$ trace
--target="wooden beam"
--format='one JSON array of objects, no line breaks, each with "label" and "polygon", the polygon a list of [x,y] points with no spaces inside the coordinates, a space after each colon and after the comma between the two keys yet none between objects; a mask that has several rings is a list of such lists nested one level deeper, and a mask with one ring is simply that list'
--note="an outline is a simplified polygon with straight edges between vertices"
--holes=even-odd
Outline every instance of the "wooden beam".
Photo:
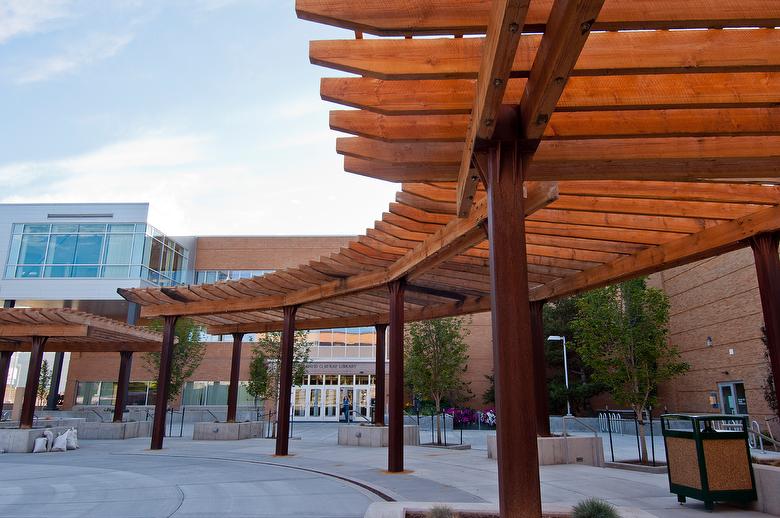
[{"label": "wooden beam", "polygon": [[[467,297],[462,301],[427,306],[418,309],[405,311],[405,321],[410,322],[485,312],[490,310],[490,297]],[[296,320],[296,329],[303,330],[313,330],[343,327],[358,327],[386,323],[389,319],[389,312],[368,314],[344,318],[301,320]],[[284,326],[282,321],[263,323],[231,324],[207,327],[207,332],[216,335],[236,332],[255,333],[278,331]]]},{"label": "wooden beam", "polygon": [[469,124],[460,162],[456,200],[458,217],[466,217],[474,200],[478,177],[472,171],[472,156],[477,139],[489,139],[493,133],[499,109],[503,100],[530,2],[526,0],[493,0],[489,16],[485,40],[481,52],[481,59]]},{"label": "wooden beam", "polygon": [[569,76],[588,38],[592,26],[605,0],[583,0],[575,2],[556,0],[552,8],[545,32],[539,45],[520,104],[521,130],[523,136],[528,139],[536,139],[541,138],[563,91]]},{"label": "wooden beam", "polygon": [[[761,107],[776,107],[780,100],[780,73],[776,72],[732,73],[662,75],[658,76],[633,75],[627,76],[577,77],[570,78],[556,107],[556,112],[619,110]],[[385,81],[371,78],[322,78],[321,83],[321,97],[325,100],[386,115],[420,115],[469,114],[474,102],[475,81],[466,79],[436,80]],[[519,78],[509,80],[504,99],[505,104],[520,104],[527,80]]]},{"label": "wooden beam", "polygon": [[[773,50],[780,47],[780,32],[774,29],[747,29],[742,30],[616,32],[591,33],[571,71],[570,76],[595,76],[608,75],[780,71],[780,56]],[[426,79],[475,79],[478,75],[485,38],[421,38],[417,39],[378,39],[310,41],[309,55],[312,63],[373,78],[391,80]],[[510,75],[514,78],[529,76],[534,59],[540,49],[543,38],[541,34],[525,34],[520,37],[517,51],[512,62]],[[561,28],[550,22],[546,32],[564,47],[574,50],[572,40],[564,43]],[[583,5],[579,22],[584,23],[593,18]],[[576,3],[569,3],[571,10],[577,9]],[[575,22],[569,28],[578,29]],[[557,19],[556,25],[565,20]]]},{"label": "wooden beam", "polygon": [[688,262],[716,255],[727,251],[746,246],[743,240],[760,233],[780,229],[780,207],[774,206],[745,216],[657,246],[646,249],[634,255],[623,257],[612,262],[548,284],[532,291],[531,300],[550,300],[666,269]]},{"label": "wooden beam", "polygon": [[[296,13],[299,18],[362,32],[387,36],[404,36],[416,34],[484,34],[487,29],[491,4],[491,0],[426,0],[410,3],[404,0],[364,0],[357,2],[350,0],[296,0]],[[594,26],[594,30],[698,28],[741,27],[780,27],[780,7],[771,0],[687,0],[683,2],[648,0],[607,0]],[[549,0],[535,0],[531,5],[525,23],[525,32],[544,32],[553,2]]]},{"label": "wooden beam", "polygon": [[[649,110],[589,112],[554,112],[542,138],[546,140],[616,138],[682,137],[768,135],[780,135],[780,107],[766,108],[736,108]],[[367,138],[388,142],[463,142],[468,124],[468,115],[429,115],[424,117],[400,115],[384,115],[362,110],[332,110],[330,114],[330,127],[335,130]]]},{"label": "wooden beam", "polygon": [[[474,231],[484,220],[484,213],[480,212],[465,220],[455,219],[411,251],[385,246],[376,241],[370,249],[374,250],[383,248],[402,257],[388,256],[395,262],[387,269],[363,273],[277,296],[168,304],[142,307],[142,317],[223,314],[270,309],[303,304],[341,296],[375,288],[408,275],[414,276],[441,263],[484,239],[484,235]],[[527,191],[526,212],[530,214],[557,199],[557,186],[553,182],[530,185]],[[371,241],[369,237],[360,237],[363,242]]]},{"label": "wooden beam", "polygon": [[[595,180],[637,180],[660,181],[744,180],[765,183],[780,176],[780,162],[774,157],[726,158],[679,158],[604,160],[539,161],[529,164],[528,179],[538,181]],[[351,173],[396,183],[454,181],[459,171],[458,166],[431,166],[419,164],[392,164],[345,157],[345,170]]]},{"label": "wooden beam", "polygon": [[[55,337],[47,342],[46,351],[49,352],[120,352],[124,351],[133,352],[160,352],[160,342],[135,342],[107,341],[103,342],[95,341],[58,341]],[[23,342],[10,342],[0,341],[0,351],[30,352],[31,348],[31,342],[27,341]]]},{"label": "wooden beam", "polygon": [[88,334],[88,326],[81,324],[8,324],[0,323],[0,337],[21,338],[28,338],[32,336],[61,337],[86,337]]}]

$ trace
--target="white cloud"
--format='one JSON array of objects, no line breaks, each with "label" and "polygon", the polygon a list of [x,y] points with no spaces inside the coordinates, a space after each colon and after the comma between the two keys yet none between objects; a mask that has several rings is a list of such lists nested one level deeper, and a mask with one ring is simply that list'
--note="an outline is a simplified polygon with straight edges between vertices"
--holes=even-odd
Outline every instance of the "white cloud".
[{"label": "white cloud", "polygon": [[17,163],[0,167],[0,202],[26,203],[69,202],[150,202],[150,223],[170,235],[291,234],[357,234],[372,224],[394,196],[395,186],[345,173],[341,169],[341,161],[329,145],[324,146],[325,154],[306,145],[307,153],[291,153],[286,148],[280,155],[260,149],[257,160],[224,160],[216,155],[222,147],[209,138],[199,135],[166,135],[158,132],[111,144],[79,155],[51,161]]},{"label": "white cloud", "polygon": [[97,34],[67,48],[62,53],[37,60],[25,65],[23,70],[17,73],[15,78],[16,82],[22,84],[43,81],[62,74],[72,72],[81,67],[112,57],[129,44],[133,38],[133,34]]},{"label": "white cloud", "polygon": [[21,35],[34,33],[42,31],[54,21],[68,16],[67,7],[70,2],[66,0],[3,0],[0,4],[0,43]]}]

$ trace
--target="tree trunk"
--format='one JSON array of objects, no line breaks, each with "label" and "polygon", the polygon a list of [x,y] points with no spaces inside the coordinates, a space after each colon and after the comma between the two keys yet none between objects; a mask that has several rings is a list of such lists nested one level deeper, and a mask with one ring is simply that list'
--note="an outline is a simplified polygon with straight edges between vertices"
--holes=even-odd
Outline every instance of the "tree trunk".
[{"label": "tree trunk", "polygon": [[[440,445],[442,444],[441,417],[440,404],[440,399],[435,397],[436,416],[437,444]],[[445,424],[446,427],[446,421]]]},{"label": "tree trunk", "polygon": [[648,464],[648,453],[645,434],[644,413],[644,407],[635,407],[635,413],[637,418],[639,439],[640,444],[641,456],[641,464]]}]

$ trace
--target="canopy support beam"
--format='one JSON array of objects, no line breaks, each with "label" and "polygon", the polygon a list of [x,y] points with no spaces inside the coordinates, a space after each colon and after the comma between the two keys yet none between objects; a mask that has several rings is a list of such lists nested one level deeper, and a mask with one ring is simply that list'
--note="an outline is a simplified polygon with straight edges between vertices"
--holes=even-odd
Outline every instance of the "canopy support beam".
[{"label": "canopy support beam", "polygon": [[378,426],[384,426],[385,422],[385,380],[386,336],[387,324],[375,324],[376,335],[375,358],[375,396],[374,419],[374,424]]},{"label": "canopy support beam", "polygon": [[527,286],[528,280],[524,215],[523,173],[529,157],[522,151],[522,143],[518,137],[519,120],[517,110],[512,107],[502,107],[497,123],[496,132],[489,148],[489,162],[487,174],[488,222],[490,272],[492,295],[492,325],[496,410],[499,417],[497,428],[498,475],[500,517],[541,517],[540,481],[537,456],[535,362],[527,360],[534,357],[531,319]]},{"label": "canopy support beam", "polygon": [[163,338],[161,347],[160,362],[158,377],[157,391],[151,443],[150,449],[155,450],[162,449],[165,430],[167,406],[169,397],[174,343],[175,343],[175,327],[178,316],[165,316],[163,326]]},{"label": "canopy support beam", "polygon": [[244,335],[243,333],[232,333],[233,342],[232,353],[230,377],[230,383],[228,393],[228,401],[226,422],[235,422],[236,418],[239,381],[242,343]]},{"label": "canopy support beam", "polygon": [[284,323],[281,339],[280,382],[277,419],[278,423],[275,454],[279,456],[287,456],[289,449],[289,435],[291,404],[291,395],[293,380],[293,369],[295,329],[295,315],[299,306],[287,306],[283,307]]},{"label": "canopy support beam", "polygon": [[62,374],[62,370],[64,359],[64,352],[60,351],[55,353],[49,390],[46,407],[47,410],[57,410],[57,405],[59,397],[59,390]]},{"label": "canopy support beam", "polygon": [[26,383],[25,387],[23,403],[20,418],[20,428],[27,429],[32,428],[33,420],[36,404],[40,373],[44,352],[44,347],[48,337],[41,336],[32,336],[32,343]]},{"label": "canopy support beam", "polygon": [[114,409],[113,422],[122,422],[127,401],[132,364],[133,351],[120,351],[120,364],[118,376],[116,399]]},{"label": "canopy support beam", "polygon": [[390,369],[389,392],[389,419],[388,442],[388,471],[394,473],[404,471],[404,449],[403,438],[404,434],[403,411],[403,382],[404,360],[403,342],[404,336],[404,301],[405,281],[403,278],[387,284],[390,293],[389,322],[389,347]]},{"label": "canopy support beam", "polygon": [[544,301],[532,301],[530,305],[532,339],[534,370],[534,378],[536,390],[536,401],[537,435],[548,438],[551,434],[550,429],[548,403],[548,391],[546,375],[547,365],[545,355],[545,341],[543,325],[543,313]]},{"label": "canopy support beam", "polygon": [[[776,394],[780,391],[780,257],[778,253],[778,245],[780,238],[780,232],[774,232],[755,235],[749,240],[754,254],[760,296],[762,305],[767,345],[773,375]],[[776,413],[780,416],[780,410]]]},{"label": "canopy support beam", "polygon": [[2,416],[5,393],[9,369],[13,351],[0,351],[0,416]]}]

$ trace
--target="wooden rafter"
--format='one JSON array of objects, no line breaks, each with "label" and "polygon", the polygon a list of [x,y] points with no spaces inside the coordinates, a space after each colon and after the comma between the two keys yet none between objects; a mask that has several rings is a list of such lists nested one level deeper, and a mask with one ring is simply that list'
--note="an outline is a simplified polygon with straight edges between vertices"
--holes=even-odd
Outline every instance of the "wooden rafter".
[{"label": "wooden rafter", "polygon": [[511,72],[529,5],[529,0],[493,0],[488,21],[487,31],[481,54],[481,59],[469,124],[460,160],[460,166],[457,183],[457,213],[459,217],[467,216],[473,202],[479,176],[472,171],[472,156],[477,139],[488,139],[492,136],[499,109],[501,105]]}]

